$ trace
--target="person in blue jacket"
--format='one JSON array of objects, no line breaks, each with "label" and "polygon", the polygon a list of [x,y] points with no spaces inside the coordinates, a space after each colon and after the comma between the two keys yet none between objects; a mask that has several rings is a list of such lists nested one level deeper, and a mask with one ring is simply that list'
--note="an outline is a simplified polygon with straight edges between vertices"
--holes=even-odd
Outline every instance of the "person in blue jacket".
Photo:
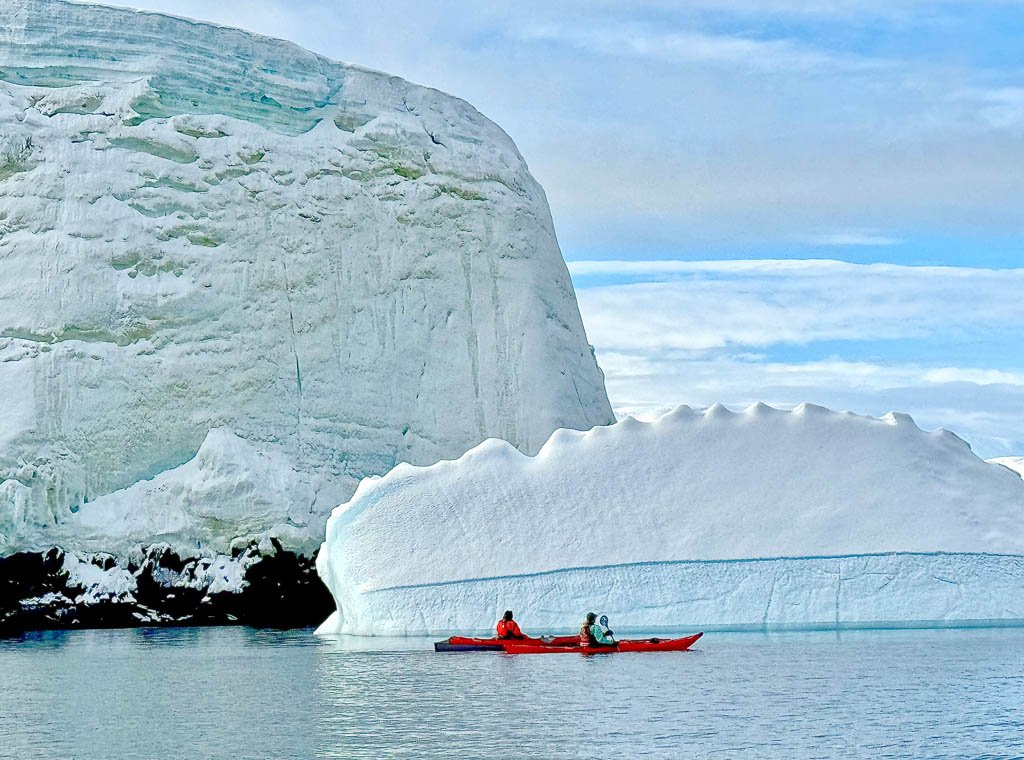
[{"label": "person in blue jacket", "polygon": [[583,647],[616,647],[616,642],[607,636],[604,630],[597,622],[597,613],[589,612],[583,625],[580,631],[580,645]]}]

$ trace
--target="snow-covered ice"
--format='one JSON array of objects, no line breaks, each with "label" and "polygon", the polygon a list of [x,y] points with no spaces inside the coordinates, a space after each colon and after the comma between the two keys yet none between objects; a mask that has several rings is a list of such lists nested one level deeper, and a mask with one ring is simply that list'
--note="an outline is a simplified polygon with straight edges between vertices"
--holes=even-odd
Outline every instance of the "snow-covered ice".
[{"label": "snow-covered ice", "polygon": [[339,608],[320,630],[368,634],[413,633],[487,629],[501,610],[511,606],[526,627],[570,627],[588,608],[612,613],[618,627],[863,625],[1024,620],[1024,482],[1015,472],[980,460],[963,441],[947,431],[923,432],[905,414],[871,418],[804,405],[789,413],[758,404],[739,414],[718,406],[700,412],[682,407],[649,424],[631,419],[585,432],[558,430],[533,458],[496,439],[485,442],[458,459],[423,468],[402,464],[382,478],[364,479],[351,500],[333,511],[317,566]]},{"label": "snow-covered ice", "polygon": [[1000,457],[988,460],[991,463],[1004,466],[1016,472],[1024,478],[1024,457],[1020,456],[1014,456],[1012,457]]},{"label": "snow-covered ice", "polygon": [[187,553],[225,551],[231,542],[271,535],[307,554],[320,543],[327,514],[365,475],[386,473],[399,461],[427,464],[461,454],[487,437],[500,437],[533,454],[556,427],[587,428],[613,419],[593,352],[588,345],[544,196],[510,138],[463,100],[394,77],[325,59],[286,42],[156,14],[47,0],[0,0],[0,495],[0,554],[48,548],[123,550],[130,543],[166,542]]},{"label": "snow-covered ice", "polygon": [[222,428],[211,429],[195,457],[184,464],[123,489],[99,497],[50,531],[49,537],[62,546],[75,546],[79,551],[104,552],[125,556],[145,537],[153,544],[167,544],[181,557],[213,552],[226,552],[255,538],[275,536],[284,548],[294,551],[308,550],[310,523],[322,524],[315,511],[316,487],[311,478],[295,471],[291,462],[278,447],[253,444]]}]

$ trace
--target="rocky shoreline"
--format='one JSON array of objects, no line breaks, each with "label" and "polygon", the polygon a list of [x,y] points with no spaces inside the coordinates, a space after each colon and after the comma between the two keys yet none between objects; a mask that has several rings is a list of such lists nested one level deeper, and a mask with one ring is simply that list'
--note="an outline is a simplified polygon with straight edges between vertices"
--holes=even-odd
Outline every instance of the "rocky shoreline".
[{"label": "rocky shoreline", "polygon": [[165,545],[150,546],[124,558],[102,553],[83,555],[54,547],[45,552],[22,552],[0,559],[0,636],[10,636],[33,630],[89,628],[195,626],[206,625],[249,625],[259,627],[296,628],[320,624],[334,609],[332,598],[316,574],[315,557],[307,557],[282,549],[275,538],[234,551],[232,556],[181,557]]}]

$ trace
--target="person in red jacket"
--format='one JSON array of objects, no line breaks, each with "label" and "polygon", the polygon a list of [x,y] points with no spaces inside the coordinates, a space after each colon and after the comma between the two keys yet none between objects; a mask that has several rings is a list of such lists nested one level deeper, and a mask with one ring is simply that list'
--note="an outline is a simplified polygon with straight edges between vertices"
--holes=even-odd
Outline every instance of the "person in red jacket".
[{"label": "person in red jacket", "polygon": [[513,618],[513,612],[510,610],[506,610],[503,615],[502,619],[498,621],[496,628],[498,638],[503,639],[522,639],[527,638]]}]

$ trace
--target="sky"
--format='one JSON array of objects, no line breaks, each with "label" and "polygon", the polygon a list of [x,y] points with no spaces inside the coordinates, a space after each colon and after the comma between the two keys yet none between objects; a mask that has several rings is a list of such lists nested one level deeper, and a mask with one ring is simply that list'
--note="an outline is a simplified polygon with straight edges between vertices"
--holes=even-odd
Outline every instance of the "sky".
[{"label": "sky", "polygon": [[212,21],[284,38],[332,58],[382,70],[465,98],[510,133],[548,195],[559,239],[616,413],[651,417],[678,404],[743,406],[758,400],[785,407],[806,401],[867,414],[909,411],[926,430],[945,426],[962,436],[984,457],[1024,453],[1024,43],[1024,0],[977,0],[957,3],[932,0],[667,0],[483,3],[467,0],[353,2],[349,0],[138,0],[121,4]]}]

